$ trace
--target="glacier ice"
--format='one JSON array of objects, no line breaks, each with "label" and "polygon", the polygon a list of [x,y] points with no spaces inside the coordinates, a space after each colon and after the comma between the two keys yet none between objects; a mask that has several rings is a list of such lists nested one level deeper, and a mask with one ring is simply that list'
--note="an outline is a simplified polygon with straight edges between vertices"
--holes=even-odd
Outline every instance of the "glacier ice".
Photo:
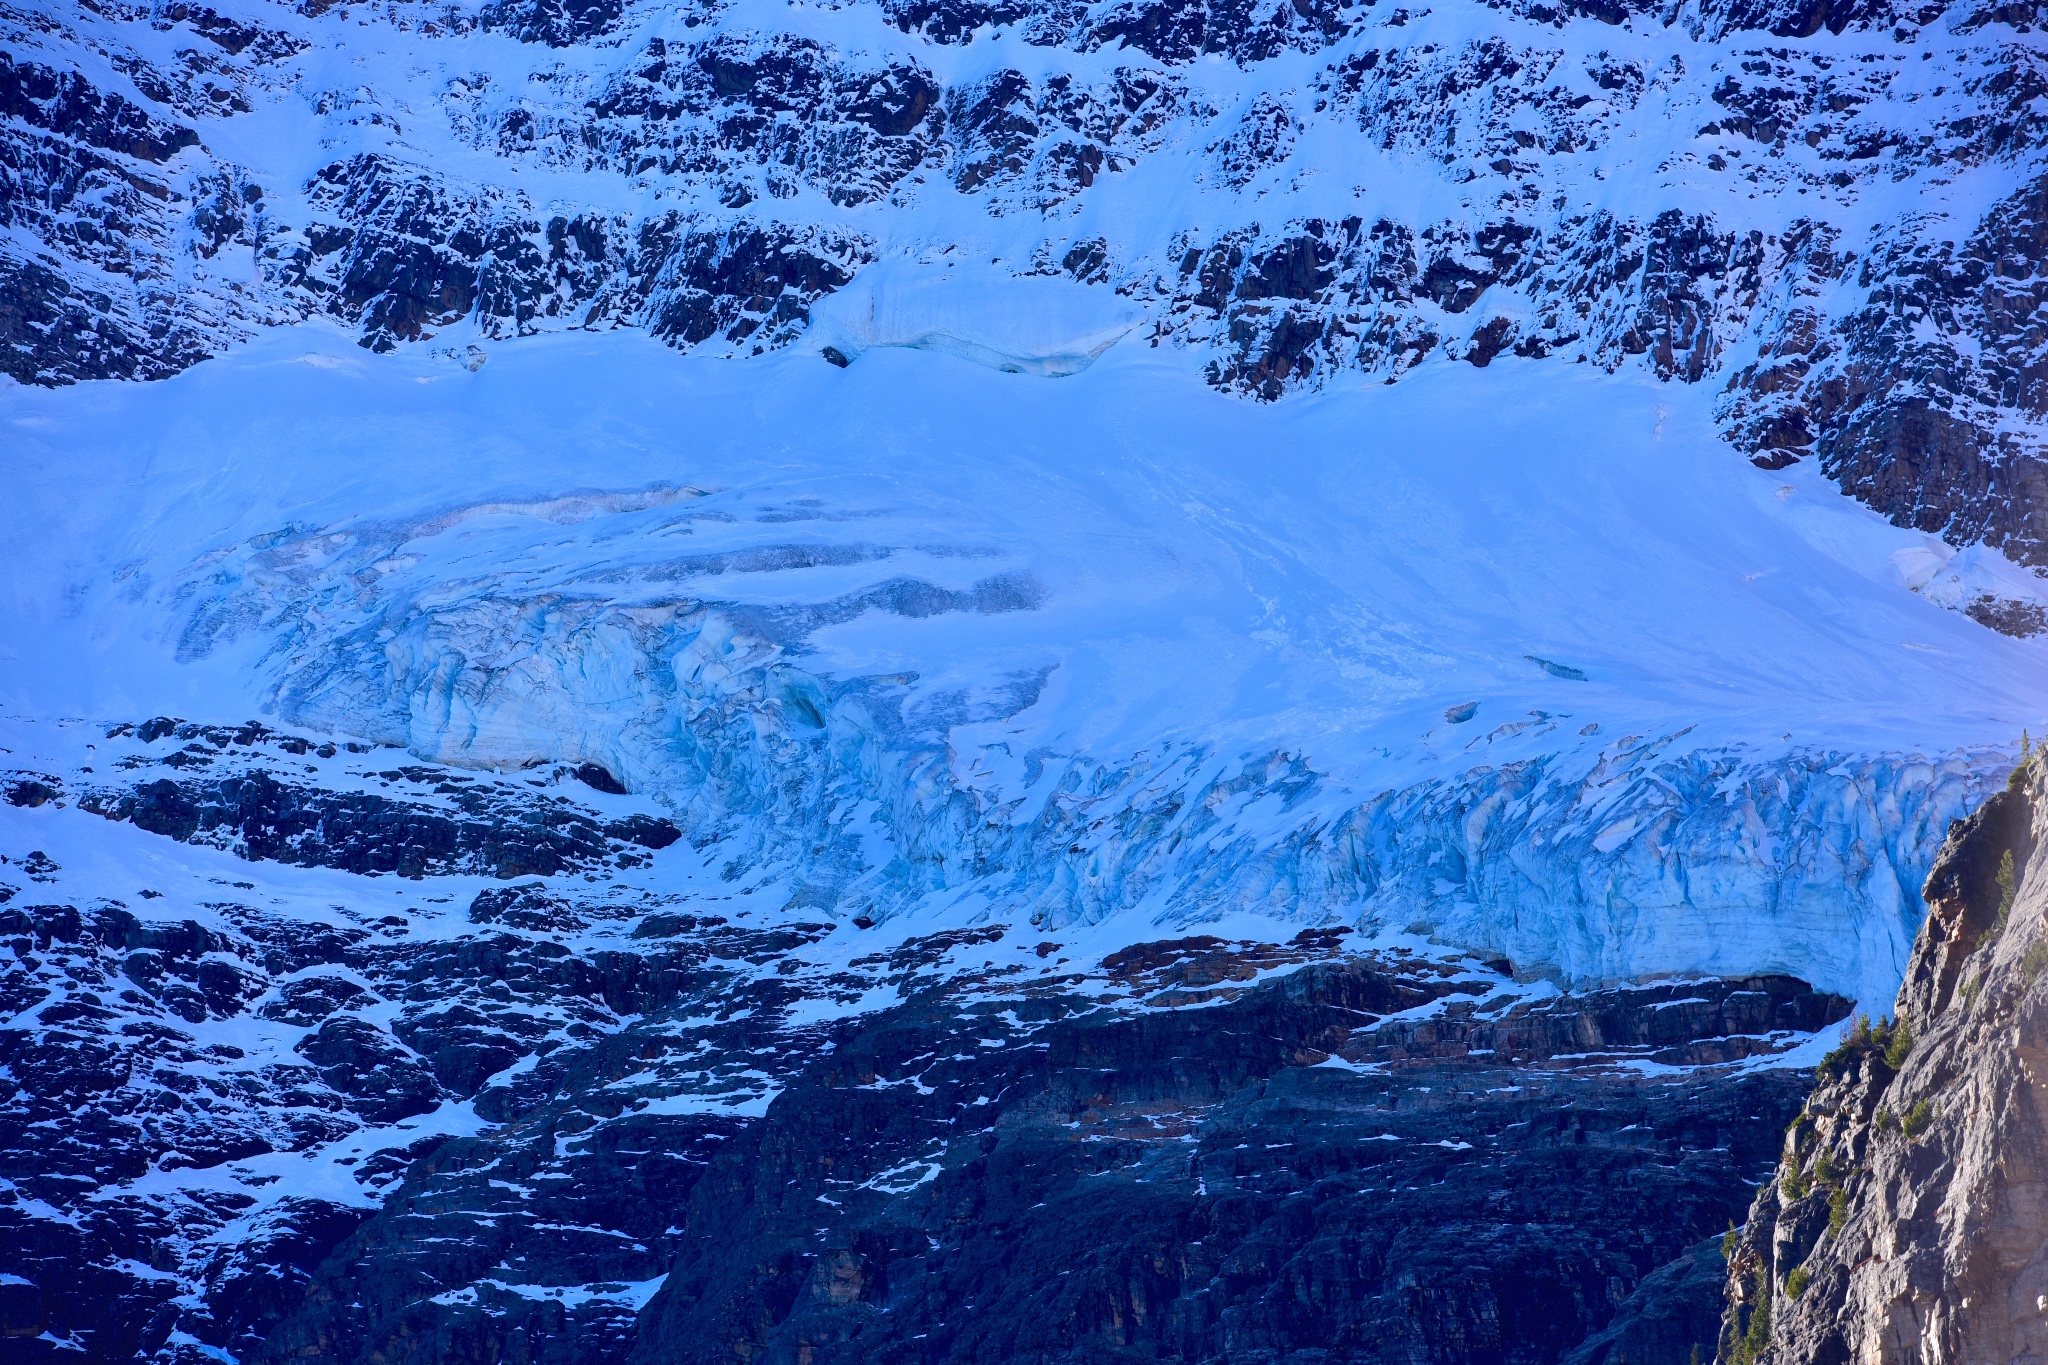
[{"label": "glacier ice", "polygon": [[[504,342],[479,372],[414,357],[368,358],[314,328],[143,391],[4,395],[23,444],[20,518],[3,547],[38,589],[7,604],[8,706],[34,714],[249,713],[485,769],[593,762],[669,808],[695,844],[787,887],[793,905],[849,919],[935,924],[996,917],[1135,939],[1169,926],[1279,921],[1431,935],[1573,982],[1776,969],[1872,1002],[1892,991],[1921,910],[1916,888],[1947,822],[2002,779],[2012,738],[2041,715],[2043,645],[1997,636],[1903,588],[1895,557],[1918,544],[1805,471],[1762,472],[1725,456],[1702,404],[1643,382],[1514,368],[1423,370],[1406,382],[1255,409],[1215,395],[1144,348],[1119,348],[1058,384],[892,346],[843,371],[796,355],[720,367],[623,336]],[[81,469],[108,498],[71,498]]]}]

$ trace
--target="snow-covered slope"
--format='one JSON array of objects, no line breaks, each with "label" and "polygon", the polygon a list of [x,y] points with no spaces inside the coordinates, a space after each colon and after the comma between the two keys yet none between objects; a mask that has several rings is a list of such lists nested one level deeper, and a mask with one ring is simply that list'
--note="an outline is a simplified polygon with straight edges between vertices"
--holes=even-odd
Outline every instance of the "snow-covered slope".
[{"label": "snow-covered slope", "polygon": [[[1814,456],[1830,477],[1899,523],[2048,567],[2048,486],[2042,479],[2043,58],[2030,5],[1782,3],[1214,4],[1177,0],[887,0],[883,3],[508,0],[424,7],[230,0],[225,8],[51,4],[6,11],[0,101],[6,371],[26,383],[169,373],[275,322],[325,313],[384,350],[466,322],[492,337],[627,325],[710,354],[756,354],[810,336],[810,306],[856,279],[923,266],[1078,280],[1105,296],[1085,313],[1144,318],[1134,341],[1175,350],[1222,390],[1266,398],[1453,358],[1486,368],[1502,355],[1652,374],[1718,394],[1717,423],[1738,451],[1771,465]],[[1957,602],[2002,630],[2041,630],[2048,605],[2037,582],[1989,573]]]}]

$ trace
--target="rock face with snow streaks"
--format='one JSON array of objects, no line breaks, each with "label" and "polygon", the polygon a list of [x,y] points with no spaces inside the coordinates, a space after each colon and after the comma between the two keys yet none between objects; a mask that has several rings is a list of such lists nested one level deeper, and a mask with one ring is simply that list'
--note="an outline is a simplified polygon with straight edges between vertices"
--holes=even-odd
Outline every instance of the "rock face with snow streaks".
[{"label": "rock face with snow streaks", "polygon": [[[1786,1071],[1747,1069],[1841,1017],[1848,1003],[1784,976],[1692,981],[1563,996],[1462,955],[1360,951],[1342,928],[1265,944],[1205,936],[1137,944],[1087,964],[1028,927],[997,924],[861,948],[864,931],[774,915],[741,892],[679,910],[623,892],[522,881],[484,887],[467,908],[400,892],[392,914],[313,917],[264,905],[303,871],[260,861],[197,921],[154,922],[118,905],[9,904],[0,914],[10,953],[0,1116],[0,1265],[42,1355],[98,1360],[547,1360],[904,1359],[1080,1358],[1138,1348],[1188,1360],[1232,1359],[1248,1346],[1485,1361],[1514,1346],[1547,1361],[1617,1322],[1615,1305],[1736,1210],[1804,1086]],[[1711,1325],[1713,1291],[1690,1282],[1678,1301]],[[1678,1333],[1651,1360],[1680,1360],[1701,1335]],[[66,876],[47,858],[32,873],[47,896]],[[902,1003],[872,1011],[858,1003],[880,989]]]},{"label": "rock face with snow streaks", "polygon": [[[1771,467],[1810,457],[1845,489],[1899,523],[2048,568],[2043,451],[2044,155],[2035,108],[2047,85],[2030,9],[1972,4],[1378,4],[992,3],[940,0],[799,10],[756,3],[502,4],[422,12],[249,0],[229,15],[194,6],[9,11],[0,84],[6,372],[28,383],[164,376],[271,323],[327,313],[382,350],[466,321],[497,337],[557,328],[645,327],[679,346],[733,355],[804,343],[811,306],[874,262],[956,257],[1091,284],[1147,316],[1139,341],[1183,350],[1218,387],[1267,400],[1355,376],[1392,379],[1433,357],[1632,367],[1720,392],[1723,428],[1736,449]],[[2038,630],[2040,602],[1994,594],[1972,614],[2002,631]]]},{"label": "rock face with snow streaks", "polygon": [[[479,896],[466,927],[435,943],[418,940],[416,914],[323,925],[264,913],[230,887],[206,924],[149,924],[122,908],[37,904],[0,909],[11,954],[0,1043],[9,1077],[0,1110],[6,1272],[24,1285],[32,1347],[107,1361],[258,1356],[279,1321],[300,1306],[314,1272],[420,1161],[458,1171],[479,1119],[502,1124],[562,1084],[605,1111],[607,1083],[634,1074],[664,1097],[683,1096],[672,1117],[626,1115],[590,1152],[572,1154],[551,1178],[578,1181],[552,1222],[604,1228],[593,1251],[570,1237],[561,1252],[587,1282],[658,1280],[663,1268],[662,1218],[767,1078],[804,1054],[754,1014],[772,1017],[805,991],[771,969],[823,928],[798,925],[755,933],[715,917],[631,916],[606,903],[583,912],[615,927],[605,946],[565,947],[563,929],[583,922],[529,891],[519,909]],[[514,1204],[485,1218],[493,1232],[464,1254],[479,1278],[503,1257],[543,1269],[500,1271],[500,1297],[552,1282],[550,1214]],[[627,1285],[588,1294],[580,1319],[599,1340],[628,1333],[637,1306]],[[665,1026],[620,1035],[622,1020],[690,1018],[708,1005],[735,1020],[702,1019],[674,1037],[670,1081],[656,1081]],[[554,1131],[527,1123],[506,1128],[500,1150],[553,1160]],[[448,1241],[466,1219],[452,1216],[419,1233],[430,1246]],[[647,1103],[621,1087],[605,1118]]]},{"label": "rock face with snow streaks", "polygon": [[[1609,1320],[1620,1294],[1710,1232],[1798,1081],[1780,1074],[1649,1080],[1613,1068],[1651,1029],[1672,1045],[1653,1052],[1683,1066],[1716,1050],[1690,1034],[1739,1027],[1716,1007],[1754,998],[1760,1022],[1819,1023],[1833,1010],[1789,980],[1717,983],[1698,992],[1686,1023],[1658,1008],[1695,989],[1562,999],[1488,1020],[1457,1004],[1429,1024],[1374,1028],[1375,1014],[1455,986],[1353,964],[1306,968],[1212,1008],[1125,1019],[1018,1008],[1030,1045],[999,1050],[967,1041],[1008,1031],[983,1012],[968,1031],[929,1004],[876,1020],[797,1080],[764,1123],[721,1154],[693,1193],[681,1253],[642,1325],[637,1361],[945,1359],[967,1361],[1112,1358],[1118,1351],[1193,1362],[1324,1351],[1352,1360],[1555,1358]],[[1698,1339],[1674,1335],[1652,1359],[1682,1361]]]}]

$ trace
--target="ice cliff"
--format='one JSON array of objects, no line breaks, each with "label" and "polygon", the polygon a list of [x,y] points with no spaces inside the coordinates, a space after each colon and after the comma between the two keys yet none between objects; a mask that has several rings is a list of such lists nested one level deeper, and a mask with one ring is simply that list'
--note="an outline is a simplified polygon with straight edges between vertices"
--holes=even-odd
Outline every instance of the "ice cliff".
[{"label": "ice cliff", "polygon": [[[867,923],[1200,926],[1240,917],[1435,935],[1568,981],[1781,970],[1864,1000],[1893,990],[1921,912],[1915,891],[1946,825],[2002,778],[2006,741],[2037,703],[2035,644],[1998,636],[1903,589],[1894,562],[1915,545],[1818,481],[1716,460],[1703,418],[1646,385],[1596,379],[1563,394],[1528,387],[1505,409],[1475,400],[1514,380],[1455,371],[1286,413],[1240,406],[1132,353],[1055,380],[879,349],[844,371],[800,355],[771,363],[780,402],[760,407],[752,377],[609,342],[561,343],[481,367],[425,356],[398,371],[290,345],[223,373],[124,395],[119,413],[77,419],[54,394],[22,409],[51,476],[87,463],[115,486],[150,471],[134,513],[74,503],[52,482],[39,505],[69,534],[23,531],[22,561],[69,582],[70,605],[19,626],[54,662],[15,690],[37,707],[103,708],[124,695],[237,701],[280,722],[498,772],[586,763],[666,806],[692,842],[814,912]],[[182,424],[188,385],[226,384],[245,426],[224,440]],[[451,446],[475,452],[415,480],[416,451]]]}]

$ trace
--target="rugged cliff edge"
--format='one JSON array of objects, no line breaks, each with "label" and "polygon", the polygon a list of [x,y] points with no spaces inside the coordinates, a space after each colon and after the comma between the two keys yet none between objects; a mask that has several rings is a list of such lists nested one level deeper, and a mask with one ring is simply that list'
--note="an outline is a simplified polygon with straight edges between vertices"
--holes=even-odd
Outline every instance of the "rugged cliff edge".
[{"label": "rugged cliff edge", "polygon": [[1788,1133],[1779,1169],[1755,1199],[1746,1228],[1732,1235],[1720,1360],[1745,1365],[1883,1365],[1911,1361],[2007,1365],[2048,1360],[2048,969],[2048,884],[2032,856],[2048,829],[2048,764],[2038,750],[1980,810],[1954,825],[1926,885],[1929,912],[1898,999],[1896,1021],[1861,1022],[1821,1069],[1820,1083]]}]

